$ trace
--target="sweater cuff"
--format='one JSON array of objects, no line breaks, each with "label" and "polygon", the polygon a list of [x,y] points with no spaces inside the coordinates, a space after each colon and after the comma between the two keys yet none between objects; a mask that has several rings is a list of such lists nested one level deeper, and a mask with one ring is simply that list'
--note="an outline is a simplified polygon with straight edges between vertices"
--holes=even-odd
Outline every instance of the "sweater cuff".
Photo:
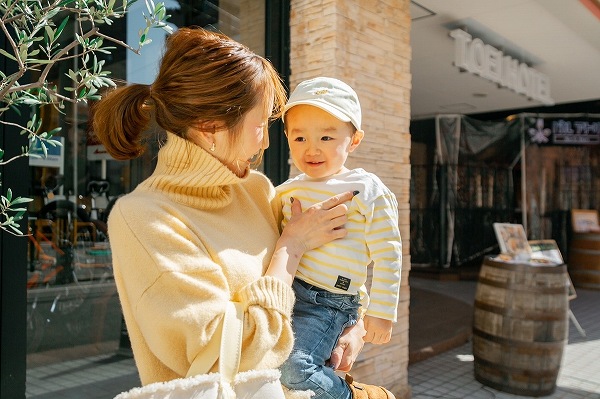
[{"label": "sweater cuff", "polygon": [[292,288],[280,279],[270,276],[264,276],[243,288],[239,293],[240,301],[247,307],[257,305],[268,309],[272,309],[281,313],[287,317],[291,317],[292,312],[295,300],[295,296]]}]

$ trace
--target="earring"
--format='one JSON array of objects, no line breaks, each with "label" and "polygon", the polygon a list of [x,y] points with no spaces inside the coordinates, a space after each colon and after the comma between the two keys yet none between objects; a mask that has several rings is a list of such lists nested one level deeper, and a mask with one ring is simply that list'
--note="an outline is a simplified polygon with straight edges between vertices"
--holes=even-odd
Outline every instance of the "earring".
[{"label": "earring", "polygon": [[215,142],[212,142],[210,149],[211,152],[213,152],[217,149],[216,148]]}]

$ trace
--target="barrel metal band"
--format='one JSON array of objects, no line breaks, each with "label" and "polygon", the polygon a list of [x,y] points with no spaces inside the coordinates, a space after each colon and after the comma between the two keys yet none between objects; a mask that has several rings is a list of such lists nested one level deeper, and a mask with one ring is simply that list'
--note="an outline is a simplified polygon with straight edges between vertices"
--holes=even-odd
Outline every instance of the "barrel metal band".
[{"label": "barrel metal band", "polygon": [[475,310],[479,309],[493,313],[503,315],[515,319],[519,319],[535,321],[565,321],[568,315],[568,311],[566,307],[559,311],[551,311],[546,309],[542,311],[529,311],[519,310],[515,311],[501,307],[488,304],[479,300],[475,300]]},{"label": "barrel metal band", "polygon": [[550,378],[555,378],[558,374],[558,368],[551,370],[536,370],[519,368],[513,367],[509,367],[495,363],[490,362],[484,359],[478,358],[477,363],[482,366],[492,368],[495,370],[499,370],[504,372],[508,372],[514,374],[516,373],[520,375],[526,376],[530,378],[543,378],[545,377]]},{"label": "barrel metal band", "polygon": [[514,347],[522,349],[530,349],[533,343],[534,344],[545,349],[559,349],[563,348],[566,342],[566,339],[555,341],[544,342],[536,341],[535,342],[529,341],[515,340],[514,338],[510,339],[493,335],[483,331],[477,327],[473,327],[473,335],[479,337],[488,341],[500,344],[506,346]]},{"label": "barrel metal band", "polygon": [[526,286],[526,285],[507,282],[501,282],[489,279],[485,277],[479,277],[478,283],[491,286],[498,288],[509,288],[514,291],[522,291],[539,293],[556,294],[567,294],[568,288],[567,281],[565,278],[565,282],[563,286],[553,287],[546,287]]}]

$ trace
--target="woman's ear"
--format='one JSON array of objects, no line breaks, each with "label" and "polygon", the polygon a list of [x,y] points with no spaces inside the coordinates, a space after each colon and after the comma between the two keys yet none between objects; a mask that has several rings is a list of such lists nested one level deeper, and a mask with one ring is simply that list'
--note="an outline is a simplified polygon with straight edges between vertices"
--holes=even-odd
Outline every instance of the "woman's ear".
[{"label": "woman's ear", "polygon": [[361,142],[364,137],[364,131],[362,130],[355,130],[355,131],[351,138],[351,142],[348,151],[351,152],[355,150]]},{"label": "woman's ear", "polygon": [[193,124],[188,130],[188,134],[190,139],[197,144],[203,147],[210,147],[215,140],[214,136],[216,131],[216,123],[212,121],[200,121]]}]

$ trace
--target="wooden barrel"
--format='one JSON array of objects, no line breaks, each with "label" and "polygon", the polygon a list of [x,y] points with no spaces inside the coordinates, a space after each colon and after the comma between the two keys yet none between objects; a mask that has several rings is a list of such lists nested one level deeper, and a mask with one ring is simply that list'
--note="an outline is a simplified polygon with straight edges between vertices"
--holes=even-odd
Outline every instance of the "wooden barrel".
[{"label": "wooden barrel", "polygon": [[600,233],[575,233],[571,241],[568,258],[568,268],[574,287],[600,290]]},{"label": "wooden barrel", "polygon": [[525,264],[498,262],[488,257],[484,261],[481,268],[475,297],[472,341],[473,349],[475,378],[483,384],[508,393],[527,396],[543,396],[551,394],[556,389],[556,382],[568,333],[568,277],[565,265],[553,266],[534,266]]}]

